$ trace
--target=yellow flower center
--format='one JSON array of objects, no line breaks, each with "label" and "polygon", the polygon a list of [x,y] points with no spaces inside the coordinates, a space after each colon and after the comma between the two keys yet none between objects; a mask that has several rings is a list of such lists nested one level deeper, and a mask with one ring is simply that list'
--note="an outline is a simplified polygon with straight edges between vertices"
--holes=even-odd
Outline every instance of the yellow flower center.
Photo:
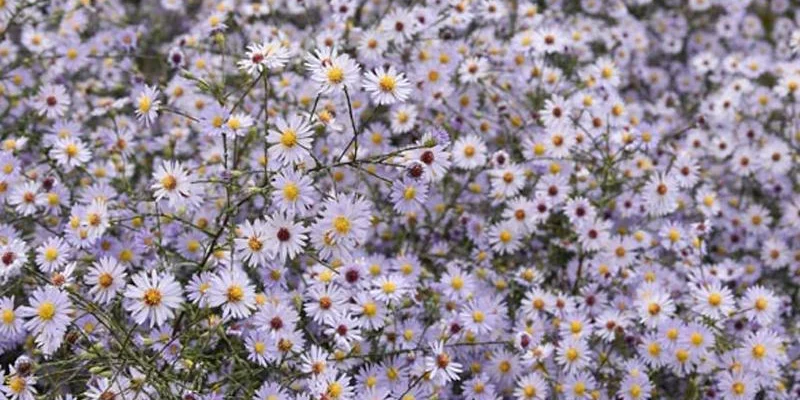
[{"label": "yellow flower center", "polygon": [[291,129],[288,129],[281,133],[280,141],[283,146],[288,147],[294,147],[297,143],[297,136],[295,131]]},{"label": "yellow flower center", "polygon": [[255,353],[259,354],[259,355],[263,354],[266,349],[266,345],[262,342],[259,341],[254,344],[254,349]]},{"label": "yellow flower center", "polygon": [[568,361],[575,361],[578,357],[579,356],[578,351],[574,348],[570,348],[566,351],[565,355]]},{"label": "yellow flower center", "polygon": [[661,352],[661,348],[659,344],[657,343],[652,343],[648,345],[648,353],[652,356],[658,356]]},{"label": "yellow flower center", "polygon": [[336,216],[333,221],[333,227],[338,234],[344,235],[350,232],[351,226],[349,219],[344,216]]},{"label": "yellow flower center", "polygon": [[14,311],[11,309],[4,309],[2,315],[2,320],[4,324],[9,325],[14,322],[16,318],[15,315]]},{"label": "yellow flower center", "polygon": [[392,92],[396,89],[397,83],[396,79],[389,75],[383,75],[379,80],[378,85],[381,91],[388,93]]},{"label": "yellow flower center", "polygon": [[142,113],[146,113],[151,109],[152,105],[152,101],[148,96],[144,95],[143,95],[139,97],[138,102],[138,110]]},{"label": "yellow flower center", "polygon": [[471,145],[466,145],[463,151],[463,152],[466,157],[473,157],[476,151],[475,147]]},{"label": "yellow flower center", "polygon": [[8,382],[8,386],[11,390],[13,392],[17,394],[22,393],[26,386],[26,381],[22,378],[18,376],[15,376],[10,378]]},{"label": "yellow flower center", "polygon": [[58,255],[58,251],[57,249],[52,247],[48,247],[44,252],[44,257],[46,261],[51,262],[55,261],[57,259]]},{"label": "yellow flower center", "polygon": [[227,293],[227,298],[229,302],[236,303],[242,300],[244,296],[244,292],[241,286],[237,285],[233,285],[228,288]]},{"label": "yellow flower center", "polygon": [[673,243],[677,242],[680,238],[680,233],[677,229],[673,228],[669,230],[668,235],[668,239]]},{"label": "yellow flower center", "polygon": [[75,144],[71,143],[66,146],[64,151],[69,158],[74,158],[78,153],[78,148]]},{"label": "yellow flower center", "polygon": [[330,397],[335,399],[339,398],[342,394],[344,390],[342,386],[342,385],[337,382],[333,382],[329,384],[327,392]]},{"label": "yellow flower center", "polygon": [[252,251],[257,252],[259,251],[263,248],[263,244],[259,239],[255,237],[251,237],[248,241],[248,246]]},{"label": "yellow flower center", "polygon": [[383,292],[387,294],[391,294],[395,292],[397,288],[397,284],[391,281],[388,281],[382,284],[382,288]]},{"label": "yellow flower center", "polygon": [[148,306],[153,307],[160,305],[162,300],[162,293],[158,289],[154,288],[149,288],[144,292],[143,299],[144,303]]},{"label": "yellow flower center", "polygon": [[680,363],[684,363],[688,360],[689,356],[689,352],[683,349],[678,349],[675,354],[676,358]]},{"label": "yellow flower center", "polygon": [[106,288],[110,287],[111,286],[113,282],[113,278],[111,274],[104,272],[98,276],[98,283],[101,287]]},{"label": "yellow flower center", "polygon": [[485,319],[485,315],[482,311],[476,310],[472,312],[472,318],[475,323],[482,323]]},{"label": "yellow flower center", "polygon": [[573,390],[573,391],[576,395],[580,396],[583,396],[586,390],[586,385],[582,382],[578,382],[574,385]]},{"label": "yellow flower center", "polygon": [[241,121],[237,118],[233,118],[233,117],[229,119],[227,123],[228,127],[232,130],[236,130],[240,128],[241,128]]},{"label": "yellow flower center", "polygon": [[363,314],[369,317],[374,317],[377,313],[377,305],[373,302],[368,302],[363,305]]},{"label": "yellow flower center", "polygon": [[764,297],[761,297],[757,298],[754,304],[755,309],[759,310],[760,311],[765,311],[768,306],[768,302]]},{"label": "yellow flower center", "polygon": [[344,71],[341,67],[337,66],[332,66],[327,72],[327,78],[330,83],[335,84],[341,84],[344,80]]},{"label": "yellow flower center", "polygon": [[51,321],[55,315],[56,309],[53,303],[49,301],[45,301],[40,304],[37,311],[39,318],[45,321]]},{"label": "yellow flower center", "polygon": [[166,175],[168,176],[163,177],[160,182],[163,188],[170,191],[175,190],[177,186],[177,181],[175,177],[171,175]]},{"label": "yellow flower center", "polygon": [[766,347],[760,344],[755,344],[757,345],[753,346],[752,351],[751,351],[754,358],[759,359],[763,358],[766,353]]},{"label": "yellow flower center", "polygon": [[458,276],[454,276],[451,280],[450,286],[455,290],[459,290],[463,288],[464,284],[464,280],[462,277]]},{"label": "yellow flower center", "polygon": [[695,346],[698,346],[702,344],[704,340],[703,336],[699,332],[695,332],[691,334],[690,339],[691,343]]},{"label": "yellow flower center", "polygon": [[283,187],[283,194],[286,199],[290,201],[294,201],[298,198],[299,194],[299,188],[296,184],[292,183],[290,183]]},{"label": "yellow flower center", "polygon": [[133,252],[129,249],[123,249],[119,254],[119,259],[124,262],[130,262],[133,258]]},{"label": "yellow flower center", "polygon": [[192,253],[194,253],[198,251],[200,247],[200,245],[199,241],[195,240],[189,240],[187,243],[187,250]]},{"label": "yellow flower center", "polygon": [[677,340],[679,332],[678,329],[674,328],[670,328],[666,333],[667,338],[673,341]]},{"label": "yellow flower center", "polygon": [[637,384],[632,384],[629,390],[630,395],[634,398],[637,399],[641,396],[641,390],[642,392],[641,386]]},{"label": "yellow flower center", "polygon": [[579,321],[572,321],[570,325],[570,330],[573,334],[577,334],[581,332],[582,330],[582,323]]}]

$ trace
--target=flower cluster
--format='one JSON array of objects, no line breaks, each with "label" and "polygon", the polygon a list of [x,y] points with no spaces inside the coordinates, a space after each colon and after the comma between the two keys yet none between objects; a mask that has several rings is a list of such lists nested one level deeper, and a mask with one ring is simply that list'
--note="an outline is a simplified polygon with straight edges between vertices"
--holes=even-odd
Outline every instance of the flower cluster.
[{"label": "flower cluster", "polygon": [[0,0],[0,400],[61,399],[307,400],[800,399],[800,102],[800,4],[792,0],[423,0],[144,0]]}]

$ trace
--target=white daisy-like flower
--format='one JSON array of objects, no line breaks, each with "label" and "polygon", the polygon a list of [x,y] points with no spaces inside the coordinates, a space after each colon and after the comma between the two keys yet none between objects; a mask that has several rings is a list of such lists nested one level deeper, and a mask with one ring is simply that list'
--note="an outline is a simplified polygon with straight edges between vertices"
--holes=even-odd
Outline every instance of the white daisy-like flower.
[{"label": "white daisy-like flower", "polygon": [[269,70],[275,70],[283,67],[288,63],[289,57],[289,50],[278,41],[272,41],[261,44],[254,43],[249,45],[246,53],[246,57],[237,63],[238,67],[251,75],[258,75],[263,72],[265,68]]},{"label": "white daisy-like flower", "polygon": [[340,91],[347,87],[352,88],[357,87],[360,76],[360,67],[348,54],[339,54],[334,48],[327,51],[318,49],[314,54],[309,54],[306,58],[306,67],[312,74],[311,79],[319,85],[319,92],[324,94],[334,91]]},{"label": "white daisy-like flower", "polygon": [[21,332],[24,332],[23,323],[24,322],[14,305],[14,296],[9,297],[0,297],[0,335],[10,338],[18,336]]},{"label": "white daisy-like flower", "polygon": [[132,98],[136,115],[139,121],[143,123],[145,126],[149,126],[154,122],[158,115],[158,111],[161,103],[159,99],[160,91],[154,86],[145,85],[134,94]]},{"label": "white daisy-like flower", "polygon": [[25,324],[25,328],[36,334],[37,343],[47,354],[51,353],[60,346],[68,326],[72,320],[72,304],[67,293],[53,286],[47,286],[36,289],[30,296],[30,306],[20,307],[19,312],[21,316],[30,318]]},{"label": "white daisy-like flower", "polygon": [[463,369],[460,363],[455,362],[453,358],[454,354],[445,347],[445,343],[440,341],[430,343],[431,355],[425,358],[425,371],[429,373],[429,378],[435,382],[438,382],[443,385],[453,381],[461,380],[459,376]]},{"label": "white daisy-like flower", "polygon": [[375,71],[366,73],[364,79],[364,89],[369,93],[377,105],[388,105],[406,101],[411,92],[411,84],[402,73],[397,72],[393,65],[385,69],[376,69]]},{"label": "white daisy-like flower", "polygon": [[694,307],[695,311],[710,318],[717,319],[721,319],[727,317],[734,309],[734,302],[731,290],[717,282],[712,284],[695,287],[692,292],[695,303]]},{"label": "white daisy-like flower", "polygon": [[745,316],[749,319],[757,322],[763,326],[768,326],[774,319],[777,315],[781,304],[780,300],[776,297],[773,291],[758,285],[748,288],[740,302],[740,308],[745,312]]},{"label": "white daisy-like flower", "polygon": [[153,269],[149,274],[145,270],[133,276],[131,284],[127,286],[124,296],[127,300],[124,308],[131,313],[134,320],[137,324],[142,325],[148,322],[150,327],[160,326],[175,315],[175,311],[183,302],[183,291],[180,285],[170,273],[161,273]]},{"label": "white daisy-like flower", "polygon": [[62,238],[56,237],[51,237],[36,249],[36,263],[44,273],[49,273],[58,269],[68,261],[71,254],[71,248],[64,242]]},{"label": "white daisy-like flower", "polygon": [[75,137],[68,137],[64,138],[58,138],[53,145],[49,153],[50,157],[54,159],[59,166],[63,167],[66,171],[70,171],[75,168],[85,164],[91,159],[91,152],[81,140]]},{"label": "white daisy-like flower", "polygon": [[172,207],[177,207],[187,205],[193,205],[199,202],[196,192],[197,188],[196,184],[191,181],[190,174],[180,162],[164,162],[157,168],[153,175],[155,182],[151,187],[155,191],[154,195],[157,202],[166,197]]},{"label": "white daisy-like flower", "polygon": [[307,234],[309,230],[301,223],[295,222],[292,214],[285,215],[281,213],[277,213],[266,219],[265,224],[265,230],[266,236],[269,240],[270,250],[273,256],[282,262],[293,259],[302,252],[308,237]]},{"label": "white daisy-like flower", "polygon": [[33,105],[38,109],[39,114],[51,119],[63,117],[71,103],[70,99],[67,94],[66,88],[62,85],[55,85],[47,84],[41,88]]},{"label": "white daisy-like flower", "polygon": [[89,292],[99,304],[106,304],[110,303],[125,285],[127,275],[125,271],[125,266],[121,264],[115,259],[111,257],[102,257],[99,261],[92,264],[85,277],[84,280],[87,285],[91,285]]},{"label": "white daisy-like flower", "polygon": [[306,160],[313,141],[312,134],[312,128],[306,119],[298,116],[293,116],[288,119],[279,118],[275,123],[274,129],[270,130],[267,140],[271,145],[268,151],[270,159],[274,159],[279,160],[282,164],[287,165],[300,163]]},{"label": "white daisy-like flower", "polygon": [[230,269],[221,272],[214,277],[211,282],[211,286],[208,291],[208,304],[213,307],[221,306],[224,318],[231,318],[238,319],[247,318],[255,307],[255,290],[248,278],[243,272],[237,269]]},{"label": "white daisy-like flower", "polygon": [[467,84],[475,83],[487,76],[489,71],[489,63],[487,59],[482,57],[472,57],[465,60],[461,65],[458,70],[459,81],[462,83]]}]

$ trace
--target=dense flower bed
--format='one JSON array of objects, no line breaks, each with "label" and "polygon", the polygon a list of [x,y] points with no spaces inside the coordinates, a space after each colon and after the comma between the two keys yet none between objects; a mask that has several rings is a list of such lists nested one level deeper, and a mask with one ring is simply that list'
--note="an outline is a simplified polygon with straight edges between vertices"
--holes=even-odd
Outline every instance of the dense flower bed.
[{"label": "dense flower bed", "polygon": [[800,162],[800,63],[794,52],[800,48],[800,4],[789,0],[408,0],[0,0],[0,355],[0,399],[255,399],[259,400],[584,399],[797,399],[800,395]]}]

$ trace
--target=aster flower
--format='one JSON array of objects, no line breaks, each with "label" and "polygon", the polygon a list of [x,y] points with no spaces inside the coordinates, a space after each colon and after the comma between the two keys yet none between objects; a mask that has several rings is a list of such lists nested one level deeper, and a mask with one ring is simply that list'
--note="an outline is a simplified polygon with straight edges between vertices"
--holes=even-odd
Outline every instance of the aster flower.
[{"label": "aster flower", "polygon": [[9,338],[17,336],[24,331],[23,323],[24,321],[18,313],[18,311],[14,303],[14,296],[9,297],[4,297],[0,298],[0,334],[1,334]]},{"label": "aster flower", "polygon": [[267,138],[267,142],[274,145],[269,148],[269,156],[280,161],[285,165],[301,163],[306,159],[308,150],[311,146],[312,141],[311,134],[311,127],[305,119],[297,116],[293,116],[287,120],[279,119],[275,122],[275,129],[271,130]]},{"label": "aster flower", "polygon": [[269,70],[279,69],[285,66],[289,59],[289,52],[279,41],[272,41],[261,44],[254,43],[249,45],[246,57],[238,62],[238,67],[251,75],[259,75],[265,68]]},{"label": "aster flower", "polygon": [[391,197],[396,212],[401,214],[417,212],[421,210],[422,206],[427,198],[427,186],[416,180],[408,178],[399,181],[395,181],[392,188]]},{"label": "aster flower", "polygon": [[4,282],[17,275],[19,271],[26,262],[28,258],[27,256],[28,248],[25,241],[15,238],[11,238],[10,240],[6,240],[6,244],[0,244],[0,282]]},{"label": "aster flower", "polygon": [[273,239],[267,237],[267,226],[262,220],[255,220],[254,222],[246,221],[239,226],[240,234],[234,241],[237,254],[245,261],[255,264],[266,264],[271,257],[272,249],[270,245]]},{"label": "aster flower", "polygon": [[141,272],[133,276],[131,284],[127,286],[124,295],[127,300],[125,304],[125,309],[130,312],[137,324],[142,325],[148,322],[150,327],[160,326],[175,315],[175,311],[181,304],[183,300],[183,291],[179,283],[169,273],[159,273],[154,270],[149,273]]},{"label": "aster flower", "polygon": [[292,214],[287,215],[279,214],[266,218],[264,231],[266,236],[269,240],[268,245],[272,254],[282,262],[293,259],[302,251],[307,239],[308,228],[299,223],[295,222]]},{"label": "aster flower", "polygon": [[406,281],[400,274],[393,274],[380,277],[375,281],[374,286],[370,293],[375,299],[386,303],[397,302],[403,297],[408,290]]},{"label": "aster flower", "polygon": [[527,400],[543,400],[547,398],[549,394],[549,387],[543,378],[537,373],[532,373],[522,377],[522,378],[517,381],[515,390],[514,391],[514,395],[516,399]]},{"label": "aster flower", "polygon": [[347,87],[356,87],[360,78],[360,66],[346,54],[340,54],[334,49],[327,51],[318,49],[314,53],[307,56],[305,66],[311,73],[311,79],[318,84],[320,93],[328,93],[332,91],[340,91]]},{"label": "aster flower", "polygon": [[99,304],[109,304],[114,298],[124,287],[126,283],[126,276],[125,267],[117,262],[118,261],[110,257],[105,257],[93,264],[91,268],[84,279],[87,284],[92,286],[90,292]]},{"label": "aster flower", "polygon": [[255,308],[254,298],[255,294],[255,290],[246,275],[237,269],[222,271],[212,278],[208,292],[208,304],[213,307],[217,307],[221,306],[225,318],[231,318],[238,319],[245,318],[250,315],[251,310]]},{"label": "aster flower", "polygon": [[644,200],[648,207],[649,213],[656,216],[662,216],[673,212],[677,207],[677,185],[670,175],[662,175],[658,174],[653,176],[648,182],[643,189]]},{"label": "aster flower", "polygon": [[588,357],[588,349],[584,338],[570,337],[561,341],[556,350],[556,355],[555,360],[562,368],[566,373],[578,371],[585,367],[589,364],[590,360]]},{"label": "aster flower", "polygon": [[326,200],[323,207],[320,217],[314,225],[323,229],[324,240],[333,242],[342,249],[351,249],[358,245],[366,237],[367,229],[369,225],[370,206],[366,201],[359,197],[352,195],[339,195],[338,197]]},{"label": "aster flower", "polygon": [[338,313],[344,311],[345,303],[347,299],[345,293],[336,287],[332,286],[315,286],[309,292],[309,296],[304,308],[307,314],[316,322],[322,322],[329,318],[333,317]]},{"label": "aster flower", "polygon": [[764,326],[768,326],[774,319],[778,313],[779,300],[775,297],[774,292],[759,285],[748,287],[740,303],[740,308],[745,311],[745,315],[748,319],[753,320]]},{"label": "aster flower", "polygon": [[735,371],[733,372],[727,371],[720,377],[719,386],[723,395],[727,398],[737,400],[752,399],[758,391],[758,385],[754,377],[748,373],[740,371]]},{"label": "aster flower", "polygon": [[154,183],[151,187],[154,191],[154,197],[158,201],[166,197],[172,207],[177,207],[187,205],[193,205],[199,202],[196,186],[191,180],[189,172],[185,168],[180,162],[163,162],[156,170],[153,175]]},{"label": "aster flower", "polygon": [[729,289],[722,287],[718,282],[710,285],[696,287],[693,291],[695,300],[695,310],[701,314],[716,319],[722,318],[732,312],[734,308],[734,303],[732,294]]},{"label": "aster flower", "polygon": [[485,165],[487,160],[487,148],[484,142],[478,137],[474,135],[460,137],[454,144],[452,153],[453,157],[453,164],[457,167],[465,169],[474,169]]},{"label": "aster flower", "polygon": [[278,204],[282,211],[296,212],[301,213],[314,203],[313,189],[311,188],[312,182],[310,178],[291,169],[285,169],[273,177],[272,184],[275,189],[272,194],[273,201]]},{"label": "aster flower", "polygon": [[37,202],[40,202],[43,195],[40,191],[40,185],[35,182],[25,182],[25,183],[17,186],[8,199],[8,203],[13,206],[17,212],[23,215],[33,215],[37,210]]},{"label": "aster flower", "polygon": [[229,115],[225,123],[224,131],[232,135],[240,137],[244,136],[248,133],[248,129],[253,125],[253,119],[248,115],[244,113],[234,113]]},{"label": "aster flower", "polygon": [[145,85],[132,95],[132,101],[134,105],[135,113],[139,121],[141,121],[144,125],[149,127],[155,120],[157,118],[159,109],[161,103],[158,99],[160,93],[158,89],[153,86]]},{"label": "aster flower", "polygon": [[29,318],[24,327],[35,334],[37,343],[46,354],[52,354],[61,344],[68,325],[71,321],[72,303],[65,292],[52,286],[43,287],[36,289],[31,295],[30,306],[20,307],[19,312],[20,316]]},{"label": "aster flower", "polygon": [[392,65],[389,68],[366,73],[364,77],[364,88],[371,96],[374,102],[379,105],[389,105],[398,102],[403,102],[407,99],[411,92],[411,84],[402,73],[398,73]]},{"label": "aster flower", "polygon": [[425,366],[426,370],[430,375],[430,379],[434,381],[442,384],[459,379],[459,375],[462,370],[462,365],[454,361],[452,357],[452,353],[446,348],[444,342],[433,342],[429,344],[432,355],[425,357]]},{"label": "aster flower", "polygon": [[38,110],[39,114],[48,118],[54,119],[64,116],[71,103],[70,99],[67,95],[66,88],[62,85],[45,85],[40,90],[34,105]]},{"label": "aster flower", "polygon": [[[38,393],[36,389],[37,378],[33,376],[22,376],[18,374],[12,374],[4,380],[4,384],[0,388],[4,395],[13,400],[33,400]],[[0,374],[0,378],[2,378],[2,374]]]},{"label": "aster flower", "polygon": [[482,57],[474,57],[464,60],[459,69],[459,81],[466,84],[475,83],[487,76],[489,67],[489,61]]},{"label": "aster flower", "polygon": [[751,332],[743,339],[742,346],[738,352],[740,358],[754,370],[768,370],[773,368],[781,362],[785,357],[785,353],[781,350],[782,344],[781,339],[773,332],[769,330],[761,330],[757,332]]}]

